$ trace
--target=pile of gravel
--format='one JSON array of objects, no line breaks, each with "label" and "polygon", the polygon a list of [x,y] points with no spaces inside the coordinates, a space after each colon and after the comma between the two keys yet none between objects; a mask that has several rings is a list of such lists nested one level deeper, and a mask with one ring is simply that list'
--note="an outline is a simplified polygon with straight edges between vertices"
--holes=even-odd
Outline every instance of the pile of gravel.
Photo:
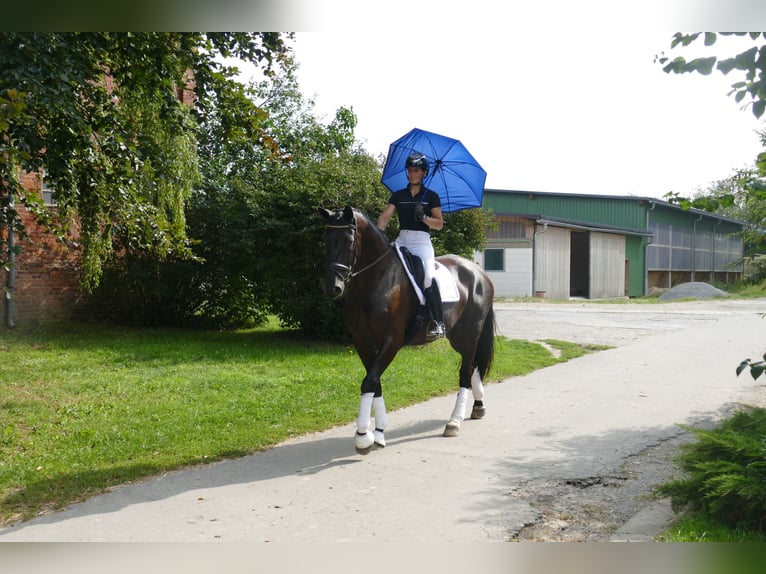
[{"label": "pile of gravel", "polygon": [[690,282],[677,285],[664,293],[658,298],[662,300],[686,299],[688,298],[699,299],[708,299],[720,297],[728,297],[727,293],[707,283],[701,282]]}]

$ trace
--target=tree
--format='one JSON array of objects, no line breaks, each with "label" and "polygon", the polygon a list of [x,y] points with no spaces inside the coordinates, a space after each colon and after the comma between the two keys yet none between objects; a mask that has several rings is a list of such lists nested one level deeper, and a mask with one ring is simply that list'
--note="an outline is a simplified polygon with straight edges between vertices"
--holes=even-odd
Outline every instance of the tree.
[{"label": "tree", "polygon": [[[314,337],[340,339],[346,336],[337,306],[321,292],[320,283],[325,270],[323,235],[325,223],[315,214],[318,207],[356,206],[375,219],[384,206],[390,192],[380,183],[382,161],[371,157],[355,140],[356,116],[351,108],[341,107],[328,123],[315,117],[313,101],[304,99],[296,78],[297,64],[288,59],[281,73],[248,87],[246,94],[263,113],[257,124],[270,135],[270,146],[253,145],[252,136],[240,125],[229,121],[211,105],[199,132],[200,185],[193,191],[187,205],[187,235],[192,241],[193,262],[131,260],[131,269],[120,268],[110,285],[131,287],[131,294],[142,293],[140,297],[127,302],[124,309],[144,309],[144,318],[175,324],[201,323],[207,326],[228,327],[257,323],[270,313],[276,314],[284,325]],[[469,255],[484,244],[487,214],[478,209],[449,215],[449,230],[436,235],[437,251]]]},{"label": "tree", "polygon": [[[665,198],[685,209],[695,208],[716,212],[735,209],[749,224],[743,236],[746,247],[746,256],[752,260],[756,255],[766,253],[766,151],[758,155],[754,170],[741,170],[724,185],[716,187],[709,192],[693,199],[682,197],[674,193],[667,194]],[[723,33],[722,35],[748,36],[754,41],[761,40],[760,44],[730,58],[720,60],[715,56],[696,58],[690,61],[680,56],[671,61],[663,55],[656,60],[664,66],[663,71],[677,73],[697,72],[706,75],[712,73],[714,67],[724,74],[737,70],[744,73],[744,79],[733,83],[730,95],[734,93],[735,101],[739,103],[749,96],[751,100],[744,106],[751,105],[753,114],[759,119],[766,110],[766,44],[766,33]],[[690,34],[675,33],[670,47],[688,46],[702,36],[706,47],[714,45],[718,37],[717,33]],[[760,361],[743,360],[736,369],[737,376],[748,368],[753,379],[758,379],[766,370],[766,354]],[[760,133],[762,145],[766,148],[766,129]]]},{"label": "tree", "polygon": [[[247,124],[256,141],[267,147],[271,141],[257,127],[258,111],[242,97],[243,87],[234,80],[236,70],[220,63],[221,57],[235,56],[270,70],[288,53],[280,33],[25,33],[2,32],[0,38],[0,166],[2,181],[0,196],[7,223],[23,233],[23,224],[9,198],[14,197],[40,218],[54,232],[63,237],[76,220],[83,253],[82,285],[90,289],[99,284],[103,264],[117,251],[150,253],[158,257],[188,257],[191,253],[186,234],[184,205],[199,178],[196,143],[198,126],[215,109],[225,123],[238,126]],[[57,218],[50,217],[34,194],[27,194],[18,181],[18,171],[43,171],[56,190]],[[178,96],[187,88],[194,93],[194,107],[183,105]]]},{"label": "tree", "polygon": [[[746,105],[751,105],[753,114],[759,119],[766,109],[766,32],[737,32],[735,33],[719,33],[723,36],[748,36],[754,41],[760,40],[760,44],[732,57],[719,60],[717,56],[699,57],[688,61],[681,55],[671,60],[663,54],[656,58],[658,62],[664,65],[663,70],[668,73],[685,73],[696,72],[706,75],[711,74],[714,68],[726,75],[734,71],[744,72],[744,78],[731,85],[735,101],[739,103],[749,96],[750,100]],[[671,49],[688,46],[702,37],[705,47],[713,46],[718,38],[718,34],[711,32],[687,34],[676,33],[671,43]]]},{"label": "tree", "polygon": [[[200,255],[208,264],[206,272],[226,276],[225,284],[236,283],[255,292],[261,309],[278,315],[283,325],[299,329],[305,334],[325,338],[340,338],[344,332],[336,306],[322,294],[319,281],[324,270],[323,224],[315,212],[319,206],[352,204],[370,213],[378,212],[387,197],[380,182],[380,164],[355,143],[356,116],[350,108],[341,107],[328,124],[315,117],[313,101],[304,100],[297,83],[295,62],[288,62],[282,73],[250,87],[250,95],[267,114],[264,124],[277,146],[270,154],[231,139],[205,164],[206,179],[200,194],[195,194],[191,202],[194,217],[189,219],[190,235],[200,240]],[[226,221],[208,211],[209,204],[220,203],[216,195],[234,208],[227,210]],[[221,298],[234,292],[225,293],[211,285]],[[212,221],[220,221],[215,229],[208,224]],[[215,133],[211,133],[207,139],[217,140]],[[215,189],[208,184],[218,181]]]},{"label": "tree", "polygon": [[[733,177],[721,181],[706,192],[693,199],[682,197],[675,193],[666,194],[666,199],[686,209],[695,208],[732,215],[747,221],[749,225],[744,237],[749,257],[766,252],[766,174],[766,152],[761,152],[756,159],[754,169],[738,170]],[[663,54],[657,58],[666,73],[689,73],[696,72],[708,76],[715,68],[726,75],[735,71],[744,73],[744,78],[733,83],[731,93],[738,104],[749,97],[744,107],[751,106],[753,115],[760,118],[766,109],[766,33],[761,32],[720,33],[721,36],[749,37],[756,45],[729,58],[720,59],[716,56],[698,57],[688,61],[681,55],[671,60]],[[701,38],[706,48],[716,44],[720,34],[707,32],[688,34],[676,33],[671,42],[671,49],[689,46]],[[762,143],[766,148],[766,130],[760,133]]]},{"label": "tree", "polygon": [[[99,294],[110,301],[108,312],[121,313],[120,320],[136,319],[150,324],[195,325],[222,328],[250,325],[263,320],[267,314],[276,314],[284,325],[312,336],[337,339],[346,336],[337,306],[322,293],[320,283],[325,270],[324,225],[316,208],[354,205],[374,219],[380,213],[390,193],[380,182],[382,160],[371,157],[355,140],[356,115],[350,107],[341,107],[328,123],[315,117],[313,101],[303,98],[296,79],[297,63],[285,57],[281,71],[238,92],[228,92],[210,101],[200,118],[197,142],[199,181],[186,202],[186,232],[192,257],[184,259],[174,254],[163,259],[138,251],[109,267]],[[484,245],[487,214],[477,209],[450,215],[450,232],[439,234],[437,249],[467,255]],[[235,113],[253,109],[253,114]]]}]

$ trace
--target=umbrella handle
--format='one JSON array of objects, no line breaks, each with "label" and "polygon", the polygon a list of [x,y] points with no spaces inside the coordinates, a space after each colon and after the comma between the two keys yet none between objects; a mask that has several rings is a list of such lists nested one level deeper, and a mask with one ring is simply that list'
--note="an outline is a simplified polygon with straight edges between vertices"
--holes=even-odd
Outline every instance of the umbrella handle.
[{"label": "umbrella handle", "polygon": [[[434,168],[429,173],[427,177],[427,182],[424,181],[424,187],[428,187],[428,184],[433,178],[436,174],[437,170],[442,167],[443,163],[442,159],[436,159],[434,163]],[[422,203],[425,196],[425,192],[420,198],[419,202]]]}]

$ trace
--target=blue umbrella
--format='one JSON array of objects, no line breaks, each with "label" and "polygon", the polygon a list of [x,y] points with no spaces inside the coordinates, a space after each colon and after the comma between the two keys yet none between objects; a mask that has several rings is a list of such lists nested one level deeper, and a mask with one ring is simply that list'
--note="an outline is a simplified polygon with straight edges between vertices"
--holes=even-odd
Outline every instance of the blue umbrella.
[{"label": "blue umbrella", "polygon": [[410,153],[419,152],[427,156],[430,167],[429,172],[424,182],[425,186],[439,194],[443,213],[452,212],[481,206],[486,176],[486,172],[459,140],[415,128],[391,144],[383,171],[381,182],[393,192],[406,188],[408,183],[405,162]]}]

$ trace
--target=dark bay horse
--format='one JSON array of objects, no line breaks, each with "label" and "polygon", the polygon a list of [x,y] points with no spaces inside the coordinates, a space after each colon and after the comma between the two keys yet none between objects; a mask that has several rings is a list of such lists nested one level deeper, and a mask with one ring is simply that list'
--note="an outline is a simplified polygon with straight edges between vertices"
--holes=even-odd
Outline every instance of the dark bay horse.
[{"label": "dark bay horse", "polygon": [[[326,221],[325,241],[328,265],[323,285],[324,292],[334,299],[343,297],[342,312],[345,323],[352,336],[353,344],[366,370],[361,386],[361,399],[355,440],[357,453],[368,454],[373,446],[385,447],[384,431],[388,423],[382,393],[381,376],[403,346],[425,344],[426,320],[408,341],[406,335],[420,304],[418,297],[395,250],[384,234],[367,216],[357,209],[347,207],[337,210],[319,209],[319,213]],[[444,304],[444,319],[447,339],[462,358],[459,374],[459,388],[455,406],[444,431],[444,436],[457,436],[464,417],[469,391],[473,394],[474,402],[470,418],[478,419],[485,415],[482,381],[491,367],[494,353],[495,319],[493,307],[494,289],[492,282],[482,269],[472,261],[455,255],[445,255],[435,259],[447,268],[456,281],[460,300]],[[375,420],[374,431],[370,433],[371,409]]]}]

